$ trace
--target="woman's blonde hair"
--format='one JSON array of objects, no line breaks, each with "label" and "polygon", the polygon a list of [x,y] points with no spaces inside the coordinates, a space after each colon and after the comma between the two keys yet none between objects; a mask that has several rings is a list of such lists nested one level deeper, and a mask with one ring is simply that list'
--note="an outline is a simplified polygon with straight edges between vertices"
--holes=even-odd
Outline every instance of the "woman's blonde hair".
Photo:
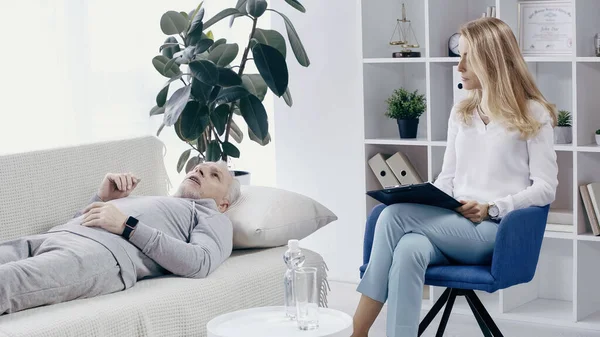
[{"label": "woman's blonde hair", "polygon": [[[550,114],[555,127],[557,120],[557,115],[555,106],[547,101],[538,88],[528,69],[515,37],[510,27],[498,18],[486,17],[469,22],[462,26],[459,32],[469,47],[467,66],[475,73],[486,93],[487,102],[483,102],[489,108],[485,113],[507,125],[511,129],[518,130],[523,138],[528,138],[537,133],[541,124],[528,111],[528,100],[532,99],[543,105]],[[473,111],[482,103],[482,89],[475,89],[470,92],[468,97],[459,103],[456,108],[459,115],[466,124],[472,119]]]}]

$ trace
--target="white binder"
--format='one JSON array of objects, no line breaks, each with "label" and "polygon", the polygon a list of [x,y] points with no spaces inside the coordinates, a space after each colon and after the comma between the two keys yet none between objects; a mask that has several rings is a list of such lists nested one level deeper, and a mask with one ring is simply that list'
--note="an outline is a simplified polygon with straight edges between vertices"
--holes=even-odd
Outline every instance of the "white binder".
[{"label": "white binder", "polygon": [[401,185],[414,184],[423,183],[423,181],[405,154],[398,152],[386,160],[389,167],[394,174]]},{"label": "white binder", "polygon": [[400,185],[399,181],[396,178],[386,162],[386,160],[390,156],[379,153],[369,159],[368,163],[372,170],[375,175],[381,184],[382,188],[386,188]]}]

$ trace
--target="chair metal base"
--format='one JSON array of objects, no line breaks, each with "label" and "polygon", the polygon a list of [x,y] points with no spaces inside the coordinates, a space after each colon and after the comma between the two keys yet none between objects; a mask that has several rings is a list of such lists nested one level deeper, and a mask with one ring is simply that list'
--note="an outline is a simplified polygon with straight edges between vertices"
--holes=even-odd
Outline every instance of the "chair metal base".
[{"label": "chair metal base", "polygon": [[493,320],[473,290],[465,290],[461,289],[447,288],[428,313],[421,322],[419,326],[418,336],[421,336],[444,305],[446,305],[441,321],[435,337],[439,337],[443,336],[453,305],[457,296],[465,296],[466,299],[485,337],[504,337]]}]

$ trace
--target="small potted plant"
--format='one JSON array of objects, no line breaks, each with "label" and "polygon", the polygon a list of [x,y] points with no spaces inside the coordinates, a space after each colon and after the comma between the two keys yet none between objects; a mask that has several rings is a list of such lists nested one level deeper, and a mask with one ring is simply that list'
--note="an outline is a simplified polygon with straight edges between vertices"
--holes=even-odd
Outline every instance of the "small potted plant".
[{"label": "small potted plant", "polygon": [[599,129],[595,131],[595,140],[597,145],[600,145],[600,129]]},{"label": "small potted plant", "polygon": [[403,88],[395,89],[393,93],[386,101],[388,108],[385,114],[389,118],[397,120],[399,130],[400,138],[416,138],[418,129],[419,117],[425,112],[426,106],[426,102],[425,95],[419,94],[417,90],[410,92]]},{"label": "small potted plant", "polygon": [[572,141],[572,126],[571,121],[572,121],[570,112],[566,110],[560,110],[558,114],[558,119],[557,126],[554,130],[554,140],[556,144],[570,144]]}]

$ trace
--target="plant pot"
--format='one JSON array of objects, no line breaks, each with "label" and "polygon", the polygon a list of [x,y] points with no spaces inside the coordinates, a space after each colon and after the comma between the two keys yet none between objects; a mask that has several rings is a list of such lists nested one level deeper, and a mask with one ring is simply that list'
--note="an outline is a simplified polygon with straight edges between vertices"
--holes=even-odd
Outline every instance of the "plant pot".
[{"label": "plant pot", "polygon": [[600,145],[600,134],[595,134],[595,140],[597,145]]},{"label": "plant pot", "polygon": [[233,172],[235,177],[240,183],[240,185],[250,185],[251,183],[251,173],[247,171],[234,170]]},{"label": "plant pot", "polygon": [[568,144],[572,143],[572,127],[566,126],[557,126],[554,130],[554,140],[555,144]]},{"label": "plant pot", "polygon": [[418,129],[419,119],[397,119],[398,128],[399,130],[400,138],[416,138]]}]

